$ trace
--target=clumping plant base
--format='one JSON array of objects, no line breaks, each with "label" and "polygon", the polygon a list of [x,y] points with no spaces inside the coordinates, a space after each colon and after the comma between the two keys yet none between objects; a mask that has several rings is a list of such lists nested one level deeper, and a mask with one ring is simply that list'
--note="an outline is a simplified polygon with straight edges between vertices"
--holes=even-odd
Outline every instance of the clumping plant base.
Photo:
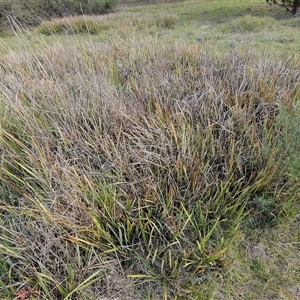
[{"label": "clumping plant base", "polygon": [[[0,69],[4,76],[1,83],[0,102],[0,151],[1,155],[0,176],[1,210],[0,237],[1,293],[7,297],[16,295],[17,287],[25,284],[40,299],[99,299],[106,297],[113,299],[209,299],[214,295],[207,281],[220,276],[236,264],[233,249],[249,227],[252,231],[271,228],[296,213],[299,187],[297,155],[299,148],[295,135],[299,118],[297,103],[299,96],[299,64],[296,58],[277,58],[271,55],[260,55],[250,51],[241,52],[215,53],[196,43],[164,42],[152,35],[153,30],[171,30],[177,19],[163,13],[154,19],[148,18],[147,36],[133,35],[128,38],[124,26],[119,30],[113,23],[118,17],[103,17],[105,27],[111,37],[100,42],[61,44],[32,51],[24,34],[17,35],[24,51],[3,55],[0,59]],[[250,271],[264,279],[269,274],[260,255],[251,258]],[[127,26],[136,34],[142,27],[143,14],[132,15]],[[124,15],[117,22],[125,22]]]}]

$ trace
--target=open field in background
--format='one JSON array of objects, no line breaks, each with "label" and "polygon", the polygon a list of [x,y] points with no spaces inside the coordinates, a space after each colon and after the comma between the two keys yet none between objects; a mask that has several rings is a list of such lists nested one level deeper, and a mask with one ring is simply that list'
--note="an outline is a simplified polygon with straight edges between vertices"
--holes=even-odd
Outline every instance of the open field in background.
[{"label": "open field in background", "polygon": [[211,0],[139,5],[118,3],[116,12],[102,16],[84,16],[46,21],[36,28],[24,29],[11,19],[15,33],[3,31],[0,46],[0,214],[0,299],[9,299],[66,299],[300,299],[300,225],[299,221],[300,123],[299,107],[300,89],[299,40],[297,33],[300,22],[296,16],[292,18],[280,8],[266,5],[265,1],[215,1]]},{"label": "open field in background", "polygon": [[[297,17],[291,18],[289,14],[282,9],[274,6],[268,6],[264,1],[258,0],[252,1],[186,1],[156,5],[150,4],[145,4],[141,6],[122,4],[117,5],[117,14],[101,17],[99,28],[89,39],[98,41],[110,37],[109,32],[132,36],[132,35],[139,36],[148,35],[168,41],[175,39],[184,43],[195,43],[197,38],[206,38],[206,47],[214,51],[228,51],[234,49],[254,49],[261,52],[265,51],[278,54],[282,53],[291,52],[297,54],[297,50],[299,46],[299,41],[295,35],[296,28],[300,26],[299,21]],[[140,21],[143,18],[149,19],[157,15],[169,14],[170,30],[165,30],[164,26],[148,27],[144,26],[128,26],[130,23],[123,22],[123,29],[116,24],[117,20],[128,19],[132,13]],[[33,48],[40,47],[45,44],[51,44],[57,41],[66,40],[66,36],[61,36],[57,38],[36,36],[31,33],[29,43]],[[18,49],[18,45],[14,37],[10,38],[6,36],[5,43],[8,44],[10,49]],[[101,28],[101,22],[117,28]],[[67,39],[74,41],[74,38],[70,31],[66,30],[68,34]],[[86,36],[77,35],[76,40],[86,40]]]}]

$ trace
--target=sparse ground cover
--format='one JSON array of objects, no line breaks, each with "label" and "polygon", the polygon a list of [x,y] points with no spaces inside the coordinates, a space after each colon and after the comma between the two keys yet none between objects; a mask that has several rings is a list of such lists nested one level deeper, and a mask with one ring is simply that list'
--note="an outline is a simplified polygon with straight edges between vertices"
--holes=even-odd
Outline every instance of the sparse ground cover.
[{"label": "sparse ground cover", "polygon": [[118,7],[115,13],[97,17],[75,17],[47,22],[32,30],[25,30],[14,24],[16,36],[4,36],[1,41],[0,146],[1,155],[0,184],[1,205],[0,240],[0,294],[3,299],[169,299],[296,299],[300,297],[299,192],[300,149],[299,134],[299,56],[296,50],[299,44],[295,31],[299,22],[297,18],[291,18],[278,8],[268,6],[258,1],[188,1],[169,4]]}]

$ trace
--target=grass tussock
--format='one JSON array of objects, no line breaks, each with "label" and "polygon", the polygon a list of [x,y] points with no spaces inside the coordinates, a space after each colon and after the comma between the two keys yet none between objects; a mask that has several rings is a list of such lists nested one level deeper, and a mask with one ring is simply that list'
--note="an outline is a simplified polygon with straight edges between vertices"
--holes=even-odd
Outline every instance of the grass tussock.
[{"label": "grass tussock", "polygon": [[221,30],[226,33],[241,33],[252,32],[256,32],[269,28],[274,24],[274,20],[273,18],[264,16],[265,17],[260,17],[248,15],[240,17],[239,17],[228,22],[229,23],[224,24],[221,26]]},{"label": "grass tussock", "polygon": [[159,283],[157,289],[165,297],[204,298],[206,293],[197,287],[203,280],[203,274],[209,271],[218,272],[231,263],[230,250],[240,231],[241,224],[264,227],[274,224],[286,216],[294,214],[298,164],[292,169],[288,167],[299,156],[291,156],[299,146],[288,122],[279,121],[297,118],[296,100],[299,96],[299,64],[293,59],[276,60],[269,56],[257,56],[253,53],[216,55],[195,44],[187,45],[180,43],[163,44],[151,38],[123,40],[116,38],[91,49],[82,45],[50,48],[39,51],[8,55],[0,60],[0,70],[6,75],[1,84],[0,104],[2,109],[0,122],[1,166],[0,172],[1,214],[0,282],[7,296],[12,295],[16,286],[25,281],[38,290],[41,299],[98,298],[100,294],[117,297],[110,279],[113,275],[128,284],[133,280]]},{"label": "grass tussock", "polygon": [[108,25],[103,22],[101,16],[76,16],[72,17],[53,19],[50,21],[46,21],[41,24],[37,29],[38,33],[47,35],[64,33],[69,34],[78,34],[82,33],[97,34],[104,32],[110,28]]},{"label": "grass tussock", "polygon": [[122,25],[127,28],[137,28],[139,31],[143,28],[147,28],[151,29],[155,28],[160,29],[173,29],[176,24],[178,18],[174,15],[169,13],[159,13],[154,15],[145,13],[128,13],[124,14],[120,13],[120,14],[101,16],[79,16],[55,19],[43,22],[37,29],[38,33],[47,35],[64,33],[71,34],[89,33],[90,34],[99,34],[111,29],[116,28],[116,24]]}]

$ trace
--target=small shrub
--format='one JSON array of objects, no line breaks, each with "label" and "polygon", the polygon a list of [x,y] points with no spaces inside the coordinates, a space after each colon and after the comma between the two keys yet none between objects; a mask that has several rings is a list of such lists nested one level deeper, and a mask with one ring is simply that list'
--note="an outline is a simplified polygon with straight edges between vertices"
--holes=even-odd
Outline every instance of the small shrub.
[{"label": "small shrub", "polygon": [[14,0],[12,1],[0,0],[0,6],[1,12],[0,17],[1,27],[7,27],[11,26],[8,19],[9,16],[15,19],[19,23],[23,25],[34,26],[39,24],[41,18],[48,18],[53,16],[52,7],[49,1],[45,0]]},{"label": "small shrub", "polygon": [[115,2],[114,0],[86,0],[82,1],[76,0],[64,0],[60,1],[54,0],[13,0],[9,2],[5,0],[0,0],[0,7],[1,11],[0,16],[0,25],[5,26],[11,26],[7,20],[7,16],[11,16],[19,23],[24,26],[35,26],[40,24],[41,20],[45,20],[57,17],[79,15],[85,14],[89,15],[96,14],[102,14],[108,12],[113,6]]},{"label": "small shrub", "polygon": [[51,3],[53,7],[53,10],[56,11],[56,14],[62,16],[78,15],[85,14],[101,14],[106,12],[110,9],[111,9],[115,1],[113,0],[64,0],[60,1],[56,0],[51,0]]}]

